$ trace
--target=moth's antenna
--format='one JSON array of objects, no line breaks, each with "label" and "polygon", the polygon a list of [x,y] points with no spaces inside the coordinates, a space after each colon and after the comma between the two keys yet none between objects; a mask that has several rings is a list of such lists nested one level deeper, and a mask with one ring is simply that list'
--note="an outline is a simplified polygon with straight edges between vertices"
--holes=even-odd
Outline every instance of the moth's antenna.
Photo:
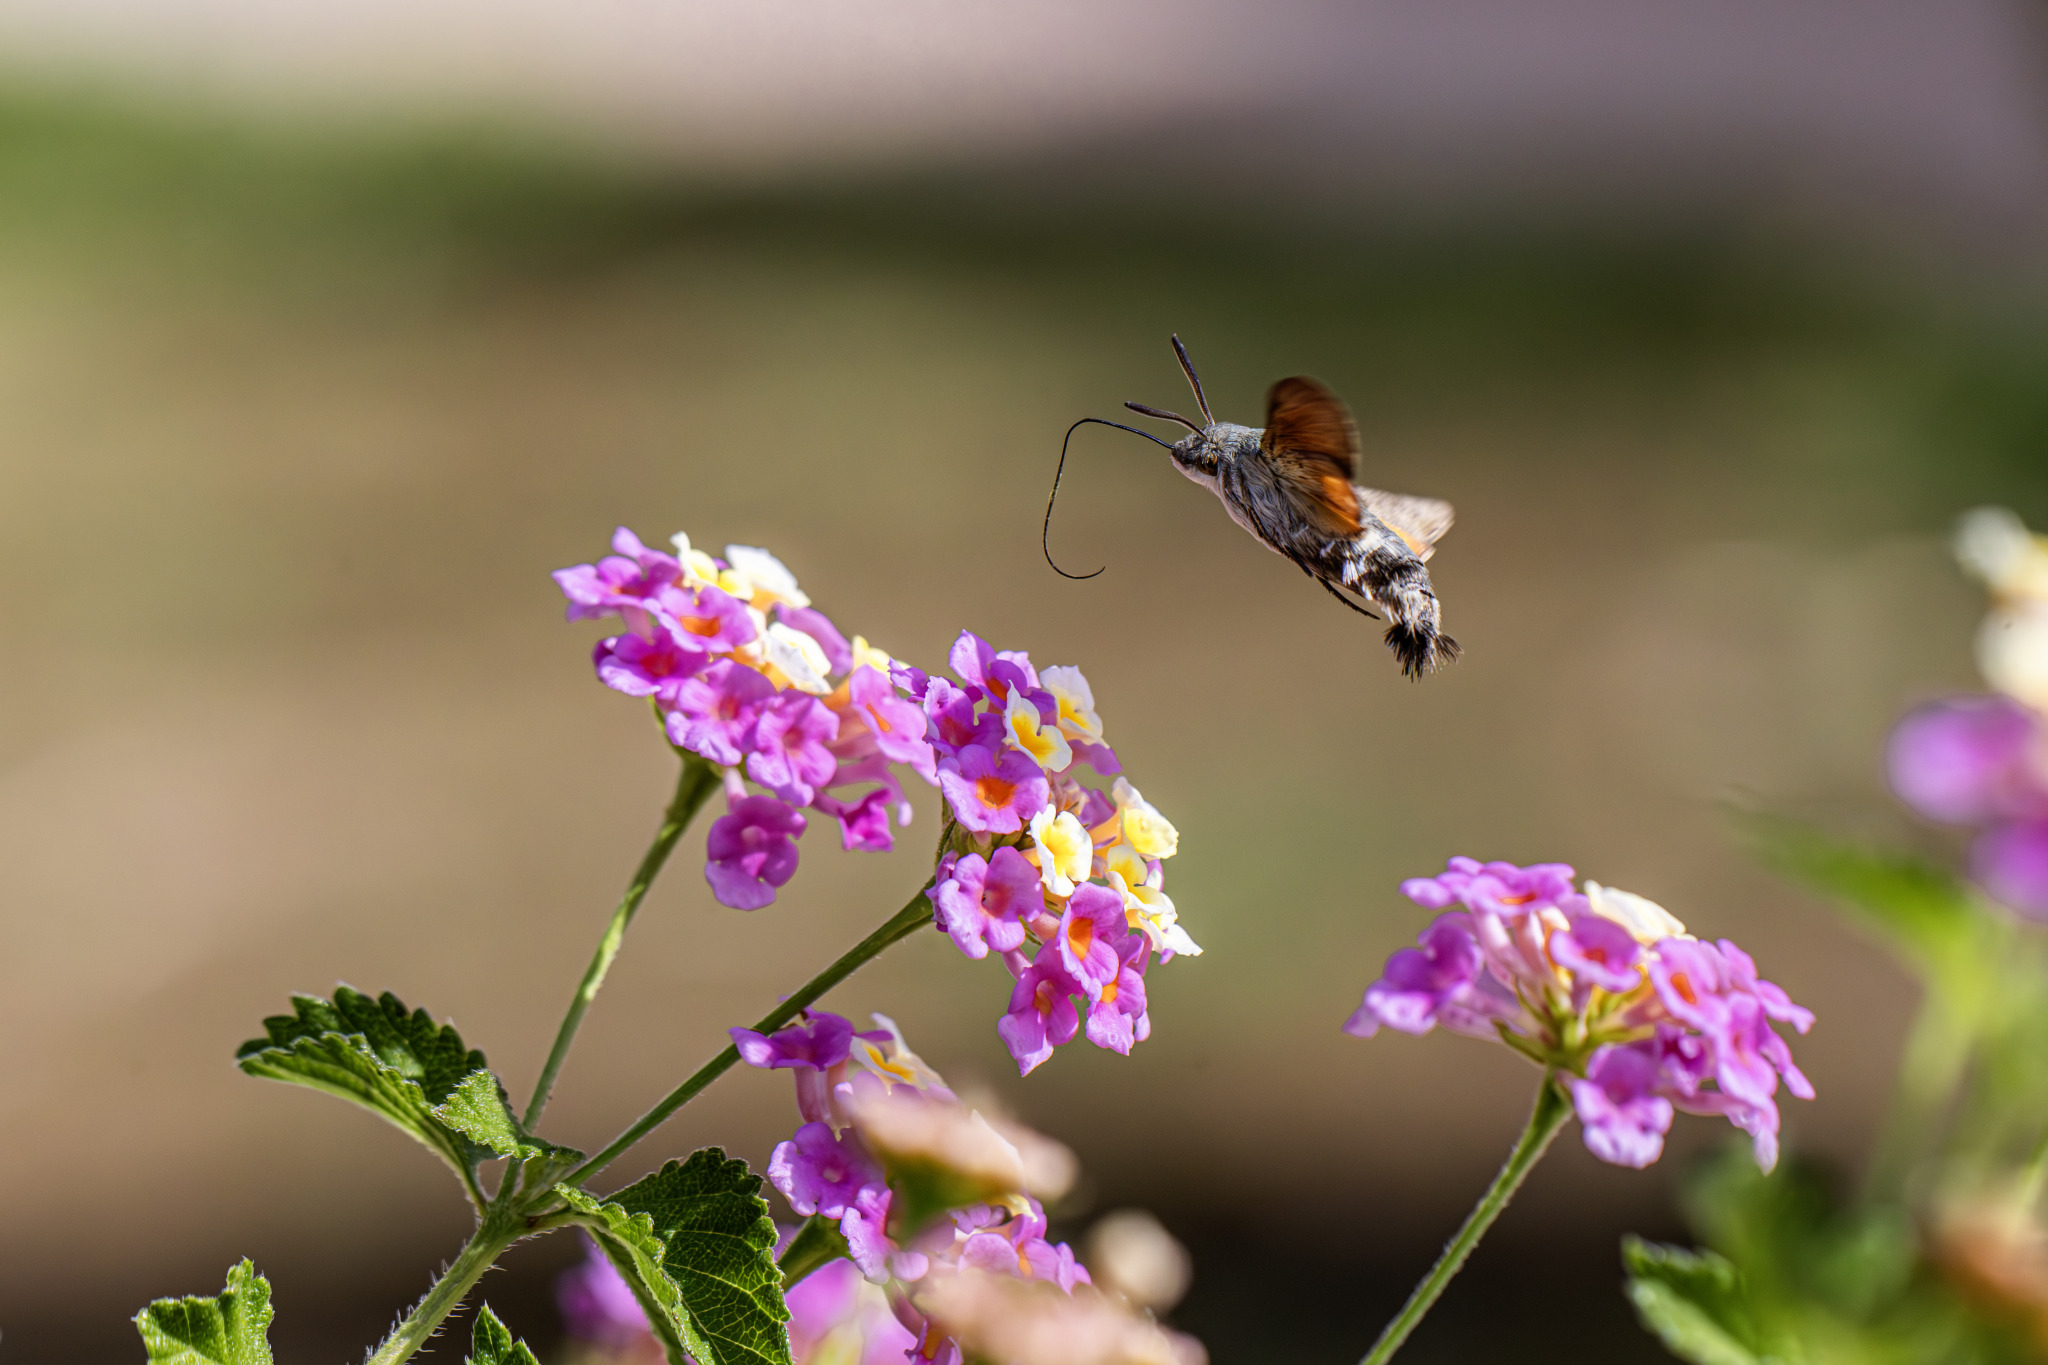
[{"label": "moth's antenna", "polygon": [[1051,516],[1063,473],[1067,450],[1073,433],[1081,425],[1092,423],[1106,425],[1139,435],[1172,451],[1172,446],[1147,432],[1105,419],[1084,418],[1072,424],[1063,440],[1061,455],[1048,501],[1042,533],[1042,549],[1047,563],[1063,576],[1075,580],[1085,580],[1096,576],[1103,572],[1107,565],[1088,574],[1076,575],[1061,569],[1051,557],[1049,549],[1049,533]]},{"label": "moth's antenna", "polygon": [[1171,341],[1181,366],[1190,382],[1205,420],[1211,425],[1215,424],[1190,356],[1177,334],[1173,334]]},{"label": "moth's antenna", "polygon": [[1191,420],[1179,414],[1134,402],[1126,401],[1124,406],[1128,409],[1153,418],[1175,422],[1187,427],[1191,431],[1201,435],[1203,428]]}]

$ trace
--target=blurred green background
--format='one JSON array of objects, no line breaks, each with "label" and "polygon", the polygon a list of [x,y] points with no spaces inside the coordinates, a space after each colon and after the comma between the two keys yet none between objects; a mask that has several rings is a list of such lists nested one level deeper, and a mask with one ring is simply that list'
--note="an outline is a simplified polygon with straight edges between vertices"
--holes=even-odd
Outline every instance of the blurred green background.
[{"label": "blurred green background", "polygon": [[[1491,1173],[1520,1123],[1535,1077],[1507,1051],[1447,1037],[1350,1040],[1336,1030],[1380,965],[1425,919],[1393,889],[1452,855],[1566,861],[1743,943],[1822,1023],[1798,1050],[1821,1098],[1787,1107],[1790,1145],[1856,1169],[1882,1106],[1912,993],[1884,957],[1747,863],[1721,815],[1731,797],[1917,839],[1882,794],[1877,748],[1903,705],[1973,680],[1966,646],[1980,606],[1942,544],[1957,510],[1993,500],[2048,522],[2048,307],[2025,232],[1988,240],[1902,212],[1864,233],[1735,196],[1715,213],[1617,206],[1486,212],[1274,191],[1278,160],[1220,156],[1191,187],[1167,132],[760,176],[522,120],[301,118],[20,78],[0,96],[0,576],[0,995],[0,1144],[12,1176],[0,1256],[0,1361],[134,1360],[129,1314],[154,1295],[206,1291],[245,1253],[274,1281],[281,1361],[353,1357],[460,1243],[468,1218],[446,1176],[373,1118],[236,1073],[230,1055],[293,990],[388,989],[453,1020],[523,1094],[591,944],[666,800],[671,762],[641,708],[598,687],[546,571],[598,555],[612,526],[772,547],[841,626],[932,667],[960,628],[1086,671],[1127,770],[1183,832],[1169,887],[1205,953],[1152,977],[1153,1038],[1127,1060],[1077,1045],[1020,1083],[992,1029],[1009,981],[928,935],[853,979],[829,1004],[893,1014],[927,1058],[1078,1149],[1088,1182],[1069,1219],[1143,1203],[1193,1247],[1197,1281],[1175,1320],[1232,1361],[1355,1359]],[[1357,411],[1370,483],[1452,499],[1459,521],[1431,566],[1465,661],[1418,686],[1403,681],[1372,630],[1250,541],[1150,446],[1101,428],[1076,436],[1053,549],[1099,579],[1056,578],[1035,541],[1061,431],[1126,399],[1183,404],[1167,332],[1188,340],[1220,418],[1253,422],[1273,378],[1315,373]],[[748,916],[713,905],[686,841],[590,1019],[548,1122],[558,1141],[599,1144],[772,1001],[895,908],[924,875],[935,797],[918,792],[919,821],[894,855],[843,855],[821,831],[777,906]],[[1661,1359],[1617,1294],[1619,1233],[1673,1234],[1675,1182],[1726,1128],[1682,1119],[1664,1163],[1642,1174],[1600,1166],[1567,1138],[1403,1359]],[[735,1074],[618,1166],[620,1179],[709,1141],[759,1162],[796,1121],[784,1081]],[[515,1250],[488,1293],[518,1332],[554,1338],[548,1276],[577,1250],[563,1237]]]}]

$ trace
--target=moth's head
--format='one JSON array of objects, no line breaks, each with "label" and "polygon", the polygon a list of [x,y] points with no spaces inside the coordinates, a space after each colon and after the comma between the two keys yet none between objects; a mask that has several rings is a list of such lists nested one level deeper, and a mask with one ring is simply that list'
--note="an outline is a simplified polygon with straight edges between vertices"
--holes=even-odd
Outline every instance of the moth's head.
[{"label": "moth's head", "polygon": [[1175,464],[1183,473],[1203,477],[1213,477],[1220,459],[1220,448],[1211,438],[1208,430],[1193,432],[1171,446],[1169,452]]},{"label": "moth's head", "polygon": [[1230,423],[1212,423],[1183,438],[1169,449],[1176,466],[1184,473],[1196,477],[1213,477],[1220,465],[1256,452],[1261,434],[1259,430]]}]

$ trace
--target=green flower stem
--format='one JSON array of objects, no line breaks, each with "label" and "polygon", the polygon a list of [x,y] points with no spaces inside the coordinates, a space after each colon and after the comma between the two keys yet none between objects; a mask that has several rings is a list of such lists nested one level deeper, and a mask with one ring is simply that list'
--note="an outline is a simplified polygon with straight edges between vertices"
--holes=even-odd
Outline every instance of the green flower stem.
[{"label": "green flower stem", "polygon": [[443,1321],[453,1312],[501,1253],[527,1232],[524,1218],[493,1207],[481,1221],[474,1235],[417,1305],[367,1360],[364,1365],[398,1365],[407,1360],[438,1331]]},{"label": "green flower stem", "polygon": [[718,768],[694,754],[681,751],[682,769],[675,793],[662,824],[613,915],[568,1008],[524,1116],[523,1125],[530,1132],[536,1127],[586,1014],[622,946],[625,933],[641,903],[680,838],[700,808],[720,784]]},{"label": "green flower stem", "polygon": [[[933,909],[925,893],[935,882],[929,879],[901,910],[752,1026],[764,1034],[784,1025],[867,962],[932,921]],[[564,1178],[564,1183],[581,1186],[660,1125],[739,1060],[737,1047],[728,1046],[677,1087],[606,1147]]]},{"label": "green flower stem", "polygon": [[1940,985],[1930,984],[1910,1031],[1902,1059],[1896,1093],[1865,1179],[1864,1198],[1876,1202],[1897,1202],[1911,1194],[1917,1172],[1940,1143],[1944,1119],[1967,1070],[1978,1032],[1975,1024]]},{"label": "green flower stem", "polygon": [[2031,1152],[2025,1165],[2013,1199],[2013,1210],[2016,1219],[2023,1220],[2031,1216],[2032,1211],[2040,1199],[2044,1185],[2048,1183],[2048,1131],[2044,1131]]},{"label": "green flower stem", "polygon": [[1499,1173],[1425,1278],[1417,1286],[1397,1316],[1390,1322],[1360,1365],[1385,1365],[1427,1314],[1573,1113],[1573,1107],[1554,1073],[1546,1072],[1526,1127]]}]

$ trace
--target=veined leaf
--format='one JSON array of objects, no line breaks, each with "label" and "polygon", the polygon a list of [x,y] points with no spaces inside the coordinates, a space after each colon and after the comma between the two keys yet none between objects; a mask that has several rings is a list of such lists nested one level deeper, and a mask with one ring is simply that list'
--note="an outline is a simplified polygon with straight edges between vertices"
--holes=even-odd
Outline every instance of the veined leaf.
[{"label": "veined leaf", "polygon": [[691,1365],[684,1348],[681,1326],[687,1319],[680,1291],[662,1266],[667,1248],[652,1230],[652,1219],[645,1214],[637,1216],[567,1185],[556,1185],[556,1192],[573,1208],[586,1216],[585,1226],[601,1250],[631,1288],[657,1339],[662,1343],[670,1365]]},{"label": "veined leaf", "polygon": [[[624,1244],[638,1278],[648,1282],[647,1293],[670,1314],[679,1343],[703,1365],[791,1365],[781,1276],[772,1257],[776,1235],[766,1202],[759,1197],[760,1178],[718,1148],[706,1148],[682,1162],[674,1161],[595,1206],[607,1221],[602,1233]],[[558,1186],[578,1211],[593,1212],[587,1197]],[[666,1307],[671,1294],[677,1307]]]},{"label": "veined leaf", "polygon": [[449,1100],[463,1081],[486,1066],[483,1053],[466,1047],[454,1027],[436,1024],[425,1010],[411,1011],[390,992],[375,1000],[342,985],[331,1000],[302,995],[293,997],[294,1014],[265,1019],[267,1037],[246,1042],[237,1052],[238,1065],[249,1074],[323,1090],[376,1112],[440,1155],[468,1182],[477,1163],[493,1154],[487,1146],[444,1124],[433,1109]]},{"label": "veined leaf", "polygon": [[582,1162],[585,1154],[573,1148],[561,1147],[529,1135],[512,1115],[502,1084],[487,1068],[470,1073],[447,1099],[430,1112],[440,1123],[499,1156],[540,1162],[528,1188],[543,1188]]},{"label": "veined leaf", "polygon": [[1730,1262],[1711,1251],[1691,1252],[1630,1237],[1623,1242],[1623,1260],[1629,1274],[1626,1291],[1645,1327],[1655,1334],[1672,1353],[1696,1365],[1760,1365],[1771,1358],[1760,1353],[1757,1329],[1743,1296],[1738,1272]]},{"label": "veined leaf", "polygon": [[473,1328],[471,1353],[465,1365],[538,1365],[536,1358],[522,1340],[516,1341],[488,1306],[484,1305],[478,1309]]},{"label": "veined leaf", "polygon": [[266,1334],[274,1315],[270,1302],[270,1286],[246,1258],[228,1271],[226,1287],[219,1296],[155,1300],[134,1318],[152,1365],[273,1365]]}]

